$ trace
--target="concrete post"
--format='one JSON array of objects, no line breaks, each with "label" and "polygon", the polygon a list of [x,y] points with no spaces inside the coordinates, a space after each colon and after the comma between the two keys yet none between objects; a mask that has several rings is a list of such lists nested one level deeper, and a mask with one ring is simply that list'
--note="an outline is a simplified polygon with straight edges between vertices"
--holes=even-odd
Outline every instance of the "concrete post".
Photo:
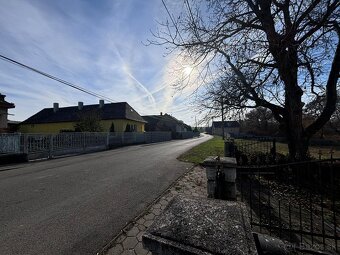
[{"label": "concrete post", "polygon": [[28,136],[29,135],[25,134],[23,136],[23,153],[27,155],[28,155]]},{"label": "concrete post", "polygon": [[51,159],[53,158],[53,136],[52,134],[48,136],[49,142],[49,147],[48,158]]},{"label": "concrete post", "polygon": [[227,200],[236,200],[236,159],[229,157],[222,157],[220,158],[218,157],[211,156],[204,160],[203,166],[205,166],[207,177],[207,190],[209,198],[213,198]]},{"label": "concrete post", "polygon": [[83,151],[87,150],[86,149],[86,133],[83,132],[82,134],[83,142]]},{"label": "concrete post", "polygon": [[107,133],[106,142],[106,149],[109,149],[110,145],[109,143],[110,137],[110,132]]},{"label": "concrete post", "polygon": [[227,157],[235,157],[235,148],[234,139],[230,138],[229,138],[224,141],[224,156]]}]

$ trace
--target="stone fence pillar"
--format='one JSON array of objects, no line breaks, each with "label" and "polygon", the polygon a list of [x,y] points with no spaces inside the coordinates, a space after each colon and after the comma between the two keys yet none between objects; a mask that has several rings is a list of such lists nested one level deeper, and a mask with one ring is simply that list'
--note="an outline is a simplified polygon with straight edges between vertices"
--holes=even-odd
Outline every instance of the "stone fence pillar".
[{"label": "stone fence pillar", "polygon": [[236,150],[235,146],[235,142],[233,138],[227,138],[224,142],[224,156],[227,157],[235,157],[235,150]]},{"label": "stone fence pillar", "polygon": [[206,170],[207,180],[207,188],[208,198],[213,198],[227,200],[236,200],[236,159],[231,157],[218,157],[210,156],[204,160],[203,164]]}]

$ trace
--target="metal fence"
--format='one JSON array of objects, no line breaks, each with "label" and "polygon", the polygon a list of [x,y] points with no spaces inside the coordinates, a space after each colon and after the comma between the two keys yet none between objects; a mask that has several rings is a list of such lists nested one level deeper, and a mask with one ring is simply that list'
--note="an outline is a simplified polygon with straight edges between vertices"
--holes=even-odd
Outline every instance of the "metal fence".
[{"label": "metal fence", "polygon": [[20,135],[18,134],[0,134],[0,154],[11,153],[19,153],[20,151]]},{"label": "metal fence", "polygon": [[314,254],[338,254],[340,250],[340,212],[340,159],[332,159],[328,160],[322,160],[261,167],[238,167],[237,172],[237,182],[239,193],[241,200],[247,203],[250,209],[250,219],[253,231],[271,235],[285,240],[294,245],[295,249],[303,253]]},{"label": "metal fence", "polygon": [[71,133],[47,134],[0,134],[0,154],[27,154],[28,159],[49,158],[62,155],[76,153],[107,149],[126,145],[148,143],[162,142],[171,140],[171,132],[148,132],[140,133],[136,132],[106,133],[81,133],[69,132]]},{"label": "metal fence", "polygon": [[274,155],[276,152],[276,139],[271,137],[239,137],[239,138],[235,140],[235,148],[238,153],[247,154],[257,153],[272,154]]},{"label": "metal fence", "polygon": [[20,135],[18,134],[0,134],[0,154],[9,153],[19,153],[20,151]]}]

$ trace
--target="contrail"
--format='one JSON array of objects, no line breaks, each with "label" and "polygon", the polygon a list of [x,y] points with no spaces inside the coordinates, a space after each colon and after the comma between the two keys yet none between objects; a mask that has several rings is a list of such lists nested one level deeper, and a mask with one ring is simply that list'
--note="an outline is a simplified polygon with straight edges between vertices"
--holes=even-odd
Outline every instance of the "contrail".
[{"label": "contrail", "polygon": [[128,70],[124,70],[127,75],[137,83],[142,90],[146,93],[148,98],[154,105],[156,104],[155,100],[153,96],[147,88],[132,75]]},{"label": "contrail", "polygon": [[114,43],[113,45],[115,49],[116,53],[118,56],[120,60],[124,65],[123,64],[124,68],[123,69],[126,74],[133,80],[137,83],[138,87],[144,91],[147,95],[148,98],[152,103],[155,107],[156,102],[155,99],[148,89],[140,82],[130,73],[126,67],[125,62],[120,53],[118,49]]}]

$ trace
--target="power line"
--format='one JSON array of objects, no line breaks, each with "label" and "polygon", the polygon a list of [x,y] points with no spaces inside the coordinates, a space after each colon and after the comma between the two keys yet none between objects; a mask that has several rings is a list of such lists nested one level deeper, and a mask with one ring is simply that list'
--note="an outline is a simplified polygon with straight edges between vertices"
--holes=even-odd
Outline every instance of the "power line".
[{"label": "power line", "polygon": [[107,101],[112,103],[116,102],[118,102],[110,98],[97,93],[91,91],[80,86],[76,85],[72,83],[57,77],[50,74],[46,73],[34,68],[24,64],[12,59],[0,54],[0,59],[28,70],[32,71],[39,74],[56,81],[73,88],[81,91],[88,94]]}]

